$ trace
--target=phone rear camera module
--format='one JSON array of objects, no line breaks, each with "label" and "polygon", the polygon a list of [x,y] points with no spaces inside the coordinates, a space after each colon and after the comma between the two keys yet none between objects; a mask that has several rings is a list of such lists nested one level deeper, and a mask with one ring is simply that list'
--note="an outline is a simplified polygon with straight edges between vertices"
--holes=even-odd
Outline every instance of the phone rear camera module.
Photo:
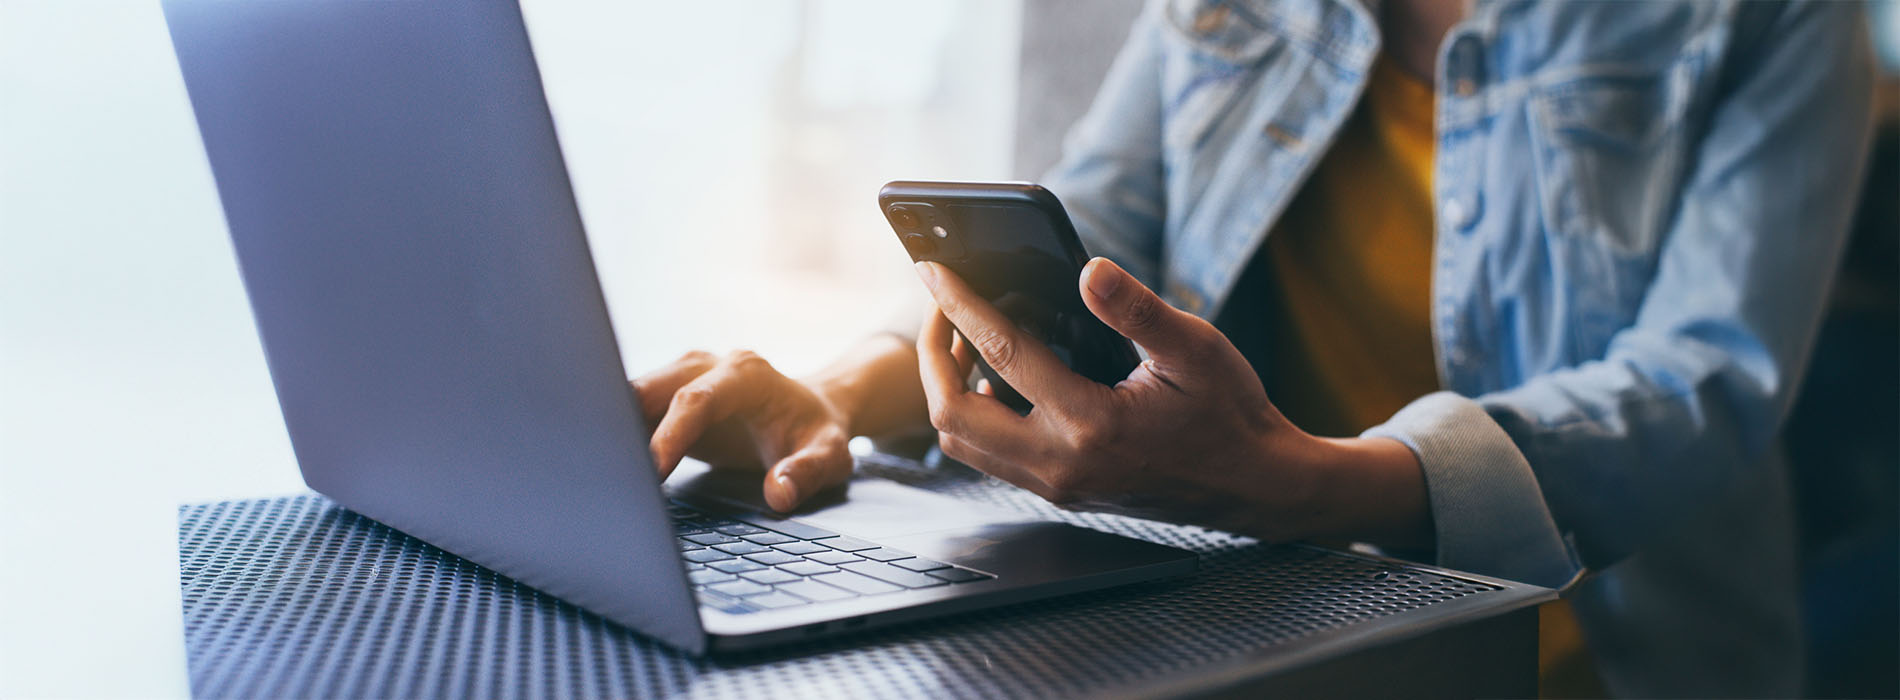
[{"label": "phone rear camera module", "polygon": [[890,217],[892,222],[901,229],[915,229],[921,224],[921,220],[916,213],[903,206],[895,206],[890,208]]}]

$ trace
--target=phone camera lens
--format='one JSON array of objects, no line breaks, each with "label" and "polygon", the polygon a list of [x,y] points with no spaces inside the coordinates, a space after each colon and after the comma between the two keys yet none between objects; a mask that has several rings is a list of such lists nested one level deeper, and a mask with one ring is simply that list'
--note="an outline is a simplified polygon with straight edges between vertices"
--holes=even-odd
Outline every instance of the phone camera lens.
[{"label": "phone camera lens", "polygon": [[921,221],[917,214],[907,208],[899,206],[890,208],[891,219],[899,228],[908,229],[914,229],[920,225]]},{"label": "phone camera lens", "polygon": [[908,252],[915,258],[922,258],[935,252],[936,246],[933,240],[924,235],[912,233],[903,235],[902,241]]}]

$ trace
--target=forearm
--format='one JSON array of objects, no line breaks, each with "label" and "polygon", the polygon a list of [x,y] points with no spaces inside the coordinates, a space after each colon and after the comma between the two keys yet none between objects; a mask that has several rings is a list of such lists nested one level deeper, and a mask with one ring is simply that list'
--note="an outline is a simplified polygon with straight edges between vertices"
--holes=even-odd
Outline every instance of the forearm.
[{"label": "forearm", "polygon": [[826,368],[803,380],[840,412],[852,436],[880,436],[928,427],[926,405],[919,376],[915,345],[893,334],[881,333],[859,343]]}]

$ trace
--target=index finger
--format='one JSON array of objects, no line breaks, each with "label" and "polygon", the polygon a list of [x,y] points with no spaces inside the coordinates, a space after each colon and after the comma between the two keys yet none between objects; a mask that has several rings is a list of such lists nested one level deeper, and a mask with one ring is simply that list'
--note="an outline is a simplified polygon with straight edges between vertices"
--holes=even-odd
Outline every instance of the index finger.
[{"label": "index finger", "polygon": [[689,450],[713,424],[761,404],[764,399],[763,392],[757,383],[742,375],[740,366],[727,364],[718,366],[694,379],[674,393],[664,417],[654,429],[650,444],[656,466],[663,480],[675,468]]},{"label": "index finger", "polygon": [[687,353],[677,360],[663,367],[630,381],[639,403],[642,415],[649,428],[656,426],[665,414],[676,392],[689,382],[704,374],[716,364],[716,360],[710,353],[696,350]]},{"label": "index finger", "polygon": [[1036,439],[1027,420],[993,397],[969,392],[964,388],[967,371],[960,367],[950,348],[953,329],[949,321],[940,313],[932,312],[919,334],[918,343],[920,374],[933,425],[940,431],[957,435],[967,442],[1002,455],[1018,455]]},{"label": "index finger", "polygon": [[976,349],[994,371],[1038,407],[1059,405],[1104,387],[1073,372],[1040,340],[1027,334],[946,267],[934,262],[919,262],[916,267],[936,301],[939,310]]}]

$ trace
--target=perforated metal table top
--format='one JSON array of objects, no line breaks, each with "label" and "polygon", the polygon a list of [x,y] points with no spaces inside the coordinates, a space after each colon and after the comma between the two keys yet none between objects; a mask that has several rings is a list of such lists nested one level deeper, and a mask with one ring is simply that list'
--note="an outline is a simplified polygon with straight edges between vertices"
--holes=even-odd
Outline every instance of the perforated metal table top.
[{"label": "perforated metal table top", "polygon": [[961,497],[1197,551],[1203,571],[1189,579],[1082,594],[736,656],[694,658],[673,651],[610,622],[351,512],[317,495],[181,506],[179,517],[180,571],[189,672],[194,695],[206,697],[750,697],[768,693],[775,697],[1059,697],[1172,687],[1184,676],[1246,663],[1271,671],[1349,647],[1359,638],[1398,634],[1535,596],[1542,589],[1302,546],[1269,546],[1222,533],[1113,516],[1060,511],[1023,492],[960,468],[938,469],[878,456],[861,464],[859,471]]}]

